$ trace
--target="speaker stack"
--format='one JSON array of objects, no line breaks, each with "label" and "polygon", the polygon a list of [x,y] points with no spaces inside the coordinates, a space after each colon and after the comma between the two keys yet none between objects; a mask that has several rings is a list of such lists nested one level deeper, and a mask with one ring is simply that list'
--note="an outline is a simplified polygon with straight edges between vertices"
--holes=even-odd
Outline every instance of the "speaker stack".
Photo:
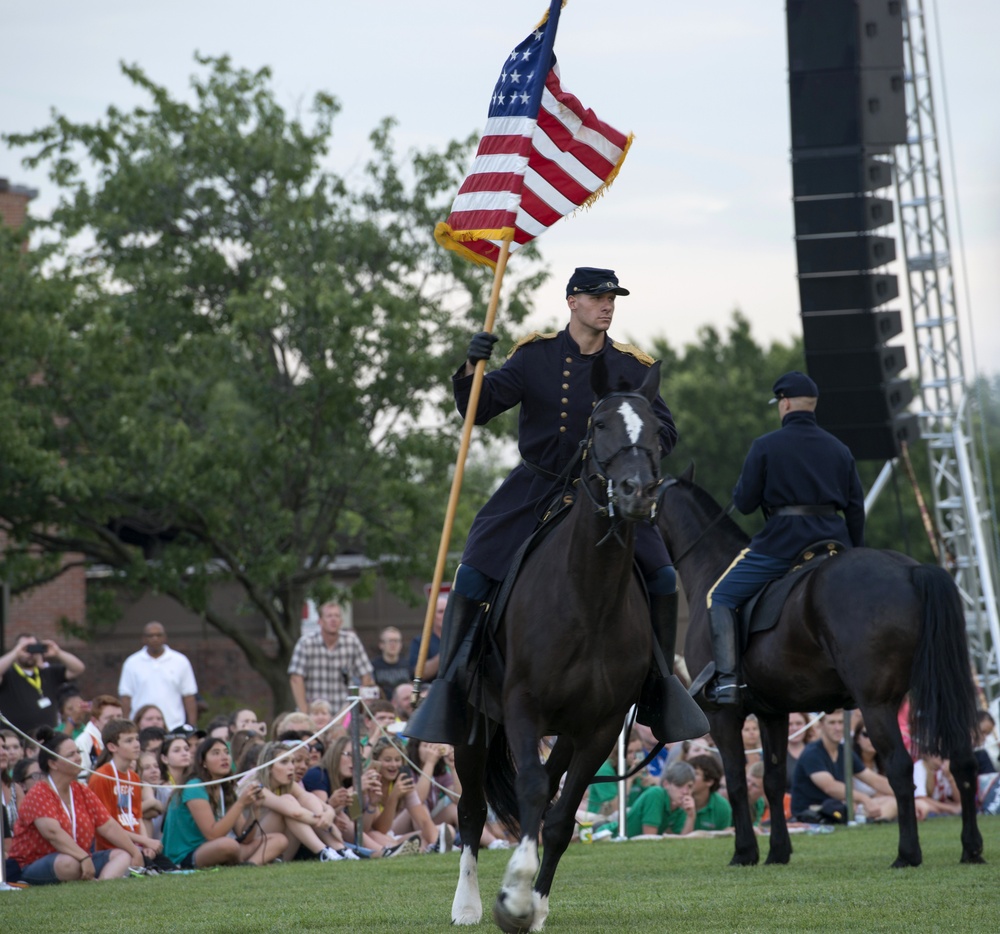
[{"label": "speaker stack", "polygon": [[881,307],[899,296],[898,279],[884,268],[896,258],[895,240],[883,229],[894,221],[891,195],[893,146],[907,142],[901,2],[897,0],[788,0],[786,9],[788,37],[793,193],[798,278],[807,370],[819,387],[818,422],[850,446],[857,459],[887,459],[898,455],[900,441],[914,441],[920,435],[916,416],[905,412],[914,395],[908,382],[897,377],[907,363],[904,348],[886,343],[902,333],[901,313]]}]

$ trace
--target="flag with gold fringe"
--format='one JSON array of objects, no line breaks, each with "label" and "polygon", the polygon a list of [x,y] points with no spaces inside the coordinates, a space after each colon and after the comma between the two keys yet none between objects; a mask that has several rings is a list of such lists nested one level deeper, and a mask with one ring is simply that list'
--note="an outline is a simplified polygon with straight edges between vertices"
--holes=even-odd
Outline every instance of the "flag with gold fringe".
[{"label": "flag with gold fringe", "polygon": [[486,125],[472,166],[455,199],[447,221],[437,224],[434,235],[441,245],[479,263],[495,267],[502,243],[509,240],[511,251],[537,237],[563,217],[594,202],[615,179],[633,139],[610,126],[562,87],[553,48],[562,0],[553,0],[550,10],[534,30],[506,58],[491,98]]}]

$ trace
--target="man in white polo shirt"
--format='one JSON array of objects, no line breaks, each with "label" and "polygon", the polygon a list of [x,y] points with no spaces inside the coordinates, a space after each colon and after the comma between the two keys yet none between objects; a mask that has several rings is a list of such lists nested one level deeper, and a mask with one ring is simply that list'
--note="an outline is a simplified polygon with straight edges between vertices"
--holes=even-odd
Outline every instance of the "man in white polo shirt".
[{"label": "man in white polo shirt", "polygon": [[147,704],[157,705],[162,712],[168,729],[174,729],[186,723],[197,725],[196,680],[188,657],[167,647],[165,629],[161,623],[153,621],[145,626],[143,632],[144,648],[128,657],[124,662],[118,688],[125,718],[129,717],[131,712]]}]

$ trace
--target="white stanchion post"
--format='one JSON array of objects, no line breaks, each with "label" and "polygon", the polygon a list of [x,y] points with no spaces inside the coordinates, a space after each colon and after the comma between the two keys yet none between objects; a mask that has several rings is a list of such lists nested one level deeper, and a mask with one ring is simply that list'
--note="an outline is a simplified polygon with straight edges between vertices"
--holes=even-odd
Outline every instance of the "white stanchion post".
[{"label": "white stanchion post", "polygon": [[[627,840],[626,829],[626,809],[627,805],[626,784],[623,780],[618,783],[618,834],[615,841]],[[627,769],[626,758],[628,739],[628,728],[632,711],[627,715],[618,742],[618,766],[617,771],[619,775],[624,775]]]}]

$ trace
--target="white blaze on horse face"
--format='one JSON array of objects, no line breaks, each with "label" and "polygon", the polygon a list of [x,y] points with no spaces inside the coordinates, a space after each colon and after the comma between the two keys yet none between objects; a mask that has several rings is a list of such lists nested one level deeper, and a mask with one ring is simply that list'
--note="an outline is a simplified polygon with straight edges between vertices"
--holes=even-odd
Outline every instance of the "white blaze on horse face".
[{"label": "white blaze on horse face", "polygon": [[636,445],[640,437],[643,426],[642,420],[628,401],[624,399],[621,403],[618,410],[624,421],[625,425],[631,444]]}]

